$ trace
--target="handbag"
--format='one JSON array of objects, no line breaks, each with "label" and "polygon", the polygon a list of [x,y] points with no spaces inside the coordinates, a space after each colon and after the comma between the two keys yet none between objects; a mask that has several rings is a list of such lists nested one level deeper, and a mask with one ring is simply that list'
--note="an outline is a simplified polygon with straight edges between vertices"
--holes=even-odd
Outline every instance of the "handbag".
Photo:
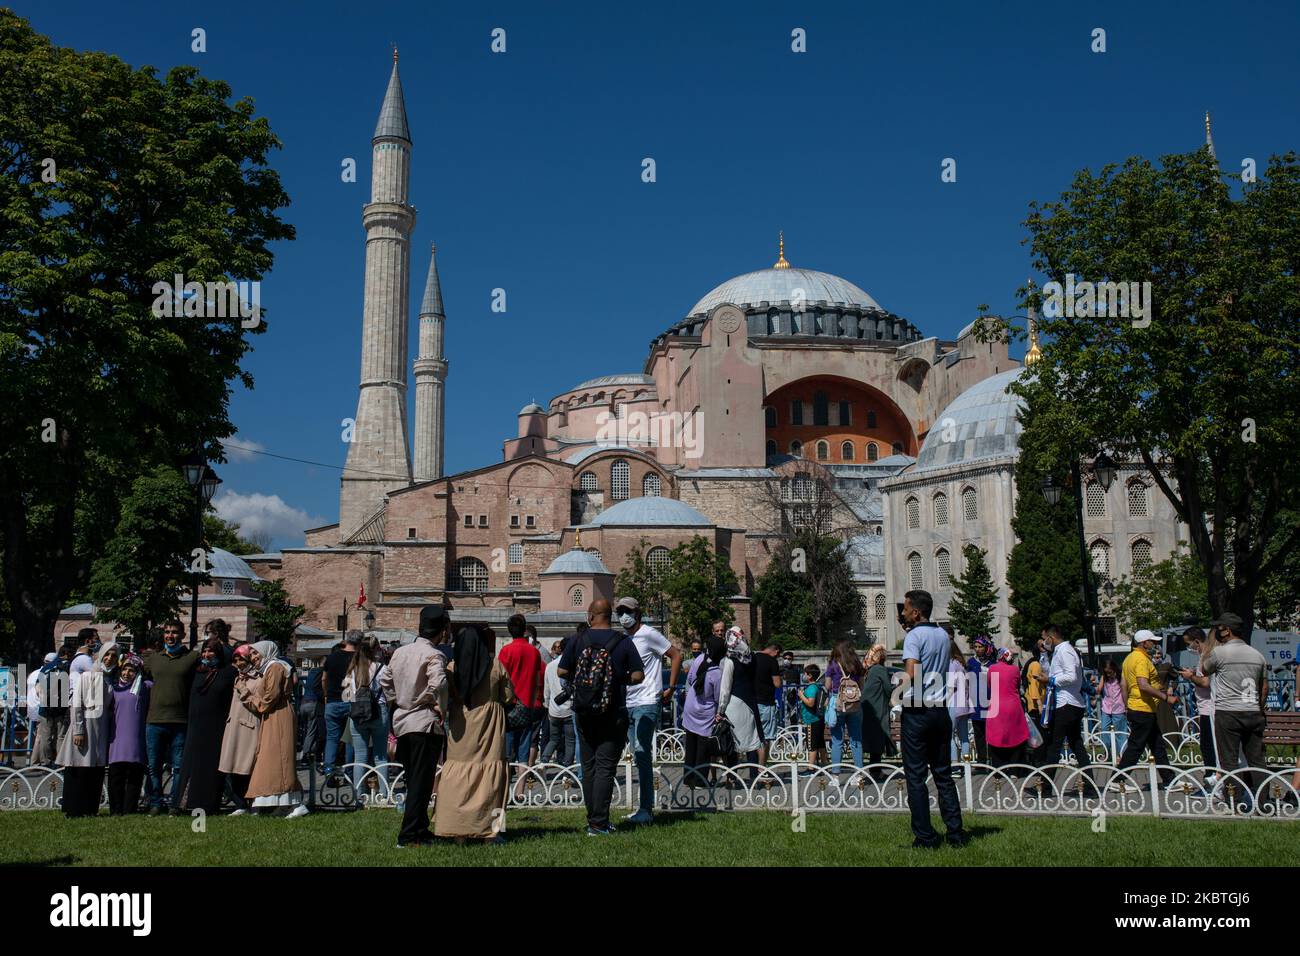
[{"label": "handbag", "polygon": [[514,698],[506,713],[506,731],[519,731],[531,723],[532,711],[521,703],[518,698]]},{"label": "handbag", "polygon": [[724,717],[714,723],[709,739],[714,752],[719,756],[725,758],[736,752],[736,744],[734,731],[730,721]]}]

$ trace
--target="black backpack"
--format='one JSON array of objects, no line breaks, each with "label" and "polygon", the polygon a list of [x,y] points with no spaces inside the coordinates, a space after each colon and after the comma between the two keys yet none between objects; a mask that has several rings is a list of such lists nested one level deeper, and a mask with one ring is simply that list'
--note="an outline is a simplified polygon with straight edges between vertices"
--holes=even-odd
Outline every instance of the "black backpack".
[{"label": "black backpack", "polygon": [[579,713],[589,715],[604,715],[615,709],[616,703],[613,699],[614,671],[613,650],[624,637],[617,633],[607,645],[595,645],[588,636],[586,644],[579,654],[574,677],[571,683],[574,709]]},{"label": "black backpack", "polygon": [[69,713],[70,695],[70,674],[68,668],[60,666],[43,673],[37,678],[41,701],[39,712],[40,717],[61,717]]}]

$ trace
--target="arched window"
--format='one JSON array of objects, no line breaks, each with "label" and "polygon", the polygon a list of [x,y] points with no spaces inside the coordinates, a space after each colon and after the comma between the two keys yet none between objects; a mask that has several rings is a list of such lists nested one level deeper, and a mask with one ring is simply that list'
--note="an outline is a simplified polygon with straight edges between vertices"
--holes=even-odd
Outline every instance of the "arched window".
[{"label": "arched window", "polygon": [[891,448],[891,454],[898,455],[903,453],[903,445],[899,442],[893,442]]},{"label": "arched window", "polygon": [[649,575],[652,581],[657,582],[661,580],[670,567],[670,553],[666,547],[652,547],[646,556],[646,564]]},{"label": "arched window", "polygon": [[829,443],[824,440],[819,440],[816,444],[816,457],[818,461],[827,461],[829,458]]},{"label": "arched window", "polygon": [[871,442],[866,445],[867,459],[868,462],[873,462],[878,460],[878,447],[875,442]]},{"label": "arched window", "polygon": [[951,585],[951,565],[950,554],[946,549],[940,548],[935,554],[937,578],[937,586],[941,589],[948,589]]},{"label": "arched window", "polygon": [[797,458],[802,458],[802,442],[795,440],[790,443],[790,455]]},{"label": "arched window", "polygon": [[1143,539],[1136,539],[1131,546],[1131,561],[1134,571],[1144,570],[1152,566],[1153,560],[1153,549],[1150,541]]},{"label": "arched window", "polygon": [[524,559],[524,552],[523,545],[519,543],[512,543],[509,547],[508,552],[510,564],[522,564]]},{"label": "arched window", "polygon": [[596,492],[599,487],[597,475],[590,471],[586,471],[581,474],[580,479],[580,490],[584,492]]},{"label": "arched window", "polygon": [[803,425],[803,403],[799,400],[793,400],[791,403],[791,424],[797,426]]},{"label": "arched window", "polygon": [[775,428],[777,425],[777,414],[775,406],[767,406],[765,409],[765,419],[766,427],[771,428]]},{"label": "arched window", "polygon": [[886,598],[882,593],[875,596],[874,604],[875,618],[878,620],[884,620],[886,616]]},{"label": "arched window", "polygon": [[648,497],[661,496],[661,481],[658,474],[651,472],[644,475],[642,494]]},{"label": "arched window", "polygon": [[1085,495],[1086,507],[1086,513],[1088,517],[1106,517],[1106,495],[1099,482],[1090,480],[1086,485]]},{"label": "arched window", "polygon": [[973,487],[967,486],[962,492],[963,515],[966,521],[974,521],[978,520],[978,503],[976,491]]},{"label": "arched window", "polygon": [[827,395],[822,391],[818,391],[814,393],[813,422],[814,426],[824,426],[829,424],[828,405]]},{"label": "arched window", "polygon": [[1132,479],[1127,486],[1128,510],[1129,515],[1135,517],[1148,517],[1148,487],[1139,479]]},{"label": "arched window", "polygon": [[918,499],[914,497],[909,497],[905,504],[906,508],[907,524],[909,529],[920,529],[920,512]]},{"label": "arched window", "polygon": [[765,453],[768,457],[772,457],[778,454],[777,444],[775,440],[770,439],[766,441]]},{"label": "arched window", "polygon": [[841,460],[846,461],[853,461],[855,456],[854,447],[851,441],[846,440],[842,442],[840,451],[841,455]]},{"label": "arched window", "polygon": [[585,596],[583,588],[580,586],[572,588],[571,597],[571,606],[576,607],[583,607],[585,604]]},{"label": "arched window", "polygon": [[453,591],[481,592],[486,590],[488,585],[488,571],[483,562],[473,557],[462,557],[457,561],[451,587]]},{"label": "arched window", "polygon": [[629,498],[630,468],[628,462],[622,459],[618,459],[611,464],[611,492],[613,500],[618,501]]},{"label": "arched window", "polygon": [[1110,546],[1106,541],[1099,539],[1090,544],[1090,551],[1092,566],[1095,573],[1104,578],[1109,577],[1111,571]]},{"label": "arched window", "polygon": [[934,520],[936,526],[946,526],[949,522],[949,517],[948,502],[946,494],[942,492],[934,494],[933,501]]},{"label": "arched window", "polygon": [[908,555],[910,586],[910,590],[921,590],[924,586],[923,578],[922,561],[920,554],[916,552],[913,552]]},{"label": "arched window", "polygon": [[867,428],[872,429],[877,428],[877,416],[875,410],[868,410],[867,415]]},{"label": "arched window", "polygon": [[847,426],[851,424],[851,413],[850,402],[846,400],[839,400],[839,420],[838,424],[841,426]]}]

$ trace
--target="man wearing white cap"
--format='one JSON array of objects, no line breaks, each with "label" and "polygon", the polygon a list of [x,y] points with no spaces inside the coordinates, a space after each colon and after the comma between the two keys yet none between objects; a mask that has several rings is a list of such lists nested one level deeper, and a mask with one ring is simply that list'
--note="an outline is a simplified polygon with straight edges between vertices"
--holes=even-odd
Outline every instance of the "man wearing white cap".
[{"label": "man wearing white cap", "polygon": [[1151,630],[1141,629],[1133,635],[1134,650],[1125,658],[1122,670],[1122,679],[1127,698],[1126,704],[1129,727],[1129,738],[1117,766],[1118,771],[1134,766],[1148,747],[1157,765],[1163,783],[1168,787],[1174,779],[1173,771],[1167,768],[1169,763],[1163,738],[1159,731],[1156,716],[1156,705],[1162,701],[1174,706],[1178,700],[1177,694],[1165,690],[1152,659],[1159,640]]},{"label": "man wearing white cap", "polygon": [[[628,742],[632,748],[638,776],[639,809],[626,819],[632,824],[652,823],[654,799],[653,772],[654,737],[659,725],[661,707],[671,696],[680,671],[681,653],[661,632],[642,623],[639,603],[634,597],[620,597],[615,602],[616,622],[632,640],[643,665],[644,681],[627,687],[626,704],[629,715]],[[666,654],[669,658],[671,670],[668,689],[663,687],[662,659]]]}]

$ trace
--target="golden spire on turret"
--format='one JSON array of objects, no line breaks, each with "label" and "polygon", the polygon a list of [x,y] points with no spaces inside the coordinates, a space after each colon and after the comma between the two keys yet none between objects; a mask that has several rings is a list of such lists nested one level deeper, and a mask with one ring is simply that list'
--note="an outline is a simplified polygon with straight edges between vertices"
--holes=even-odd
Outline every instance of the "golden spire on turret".
[{"label": "golden spire on turret", "polygon": [[[1039,361],[1042,356],[1041,349],[1039,345],[1035,311],[1032,301],[1028,308],[1028,332],[1030,344],[1025,356],[1023,364],[1027,367]],[[1034,284],[1032,278],[1027,283],[1032,297]]]},{"label": "golden spire on turret", "polygon": [[777,269],[789,269],[790,265],[784,256],[784,248],[783,231],[779,231],[779,252],[778,261],[774,264],[772,268]]},{"label": "golden spire on turret", "polygon": [[579,527],[575,532],[575,541],[574,550],[582,550],[581,539],[581,530]]}]

